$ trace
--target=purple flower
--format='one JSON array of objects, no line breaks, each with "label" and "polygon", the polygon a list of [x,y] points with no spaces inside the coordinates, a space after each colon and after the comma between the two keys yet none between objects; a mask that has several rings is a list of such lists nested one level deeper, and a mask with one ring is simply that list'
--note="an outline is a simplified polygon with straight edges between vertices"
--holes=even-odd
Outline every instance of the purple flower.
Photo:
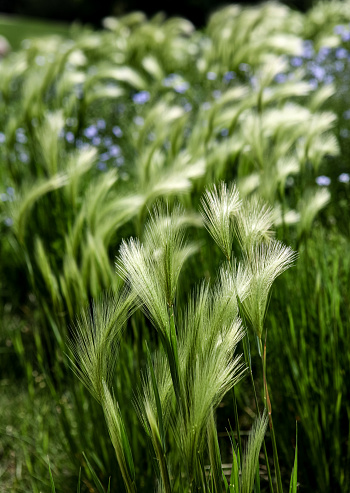
[{"label": "purple flower", "polygon": [[112,129],[113,134],[117,137],[117,138],[122,137],[123,133],[119,126],[114,126]]},{"label": "purple flower", "polygon": [[335,66],[335,70],[338,72],[342,72],[344,69],[344,63],[341,61],[336,61],[334,65]]},{"label": "purple flower", "polygon": [[106,128],[106,123],[104,119],[100,119],[98,120],[97,121],[97,128],[102,130]]},{"label": "purple flower", "polygon": [[310,40],[307,40],[303,41],[303,51],[302,56],[309,59],[313,57],[314,55],[314,51],[313,42]]},{"label": "purple flower", "polygon": [[182,94],[186,92],[189,87],[189,83],[184,81],[185,82],[181,82],[174,85],[174,88],[175,92]]},{"label": "purple flower", "polygon": [[109,137],[105,137],[104,140],[104,144],[107,148],[108,147],[113,144],[111,143],[113,142],[111,138]]},{"label": "purple flower", "polygon": [[233,71],[229,71],[224,74],[223,78],[225,82],[228,82],[234,79],[235,77],[235,73]]},{"label": "purple flower", "polygon": [[343,114],[343,118],[347,120],[349,120],[350,118],[350,109],[348,110],[346,110]]},{"label": "purple flower", "polygon": [[294,57],[292,58],[291,58],[290,62],[293,67],[298,67],[302,65],[303,63],[303,59],[300,57]]},{"label": "purple flower", "polygon": [[68,131],[65,135],[65,137],[67,141],[67,142],[72,143],[74,142],[74,136],[73,132]]},{"label": "purple flower", "polygon": [[331,182],[331,179],[329,177],[322,175],[320,176],[318,176],[315,181],[316,181],[317,185],[322,186],[329,186]]},{"label": "purple flower", "polygon": [[97,169],[101,171],[105,171],[107,168],[107,166],[105,162],[99,162],[97,165]]},{"label": "purple flower", "polygon": [[322,81],[324,78],[326,74],[326,72],[324,68],[318,65],[312,65],[311,70],[312,75],[319,81]]},{"label": "purple flower", "polygon": [[342,59],[347,58],[348,54],[348,52],[345,48],[339,47],[341,48],[337,48],[335,52],[335,57],[338,59]]},{"label": "purple flower", "polygon": [[8,199],[8,197],[6,193],[2,193],[1,195],[0,193],[0,199],[2,202],[6,202]]},{"label": "purple flower", "polygon": [[100,156],[100,160],[103,161],[108,161],[110,157],[109,153],[107,152],[103,153]]},{"label": "purple flower", "polygon": [[222,94],[220,90],[214,90],[212,94],[214,98],[215,99],[216,99],[220,98],[221,94]]},{"label": "purple flower", "polygon": [[216,80],[217,76],[217,74],[215,72],[211,71],[210,70],[207,74],[207,79],[212,81],[215,80]]},{"label": "purple flower", "polygon": [[343,42],[347,42],[350,41],[350,31],[346,31],[342,33],[341,38]]},{"label": "purple flower", "polygon": [[336,25],[334,28],[334,33],[340,35],[345,31],[345,29],[344,25]]},{"label": "purple flower", "polygon": [[174,81],[178,76],[179,75],[173,73],[169,75],[163,80],[163,85],[166,87],[172,87]]},{"label": "purple flower", "polygon": [[116,161],[117,166],[122,166],[124,163],[124,158],[125,157],[121,156],[117,158]]},{"label": "purple flower", "polygon": [[24,130],[22,128],[18,128],[16,131],[16,138],[17,142],[22,143],[20,144],[25,144],[27,142],[27,138],[24,133]]},{"label": "purple flower", "polygon": [[350,179],[350,174],[348,173],[343,173],[339,175],[338,180],[339,182],[344,183],[349,183]]},{"label": "purple flower", "polygon": [[277,75],[276,73],[275,79],[274,77],[276,83],[277,82],[278,84],[283,83],[287,80],[287,75],[283,73],[278,73]]},{"label": "purple flower", "polygon": [[10,197],[14,197],[15,191],[13,187],[7,187],[7,193]]},{"label": "purple flower", "polygon": [[23,152],[21,152],[19,158],[22,163],[28,163],[29,161],[29,157],[27,153]]},{"label": "purple flower", "polygon": [[134,103],[139,104],[145,104],[150,98],[150,93],[147,91],[141,91],[135,94],[134,93],[133,99]]},{"label": "purple flower", "polygon": [[109,149],[109,152],[110,156],[115,157],[119,156],[121,152],[121,150],[120,146],[116,145],[112,145]]},{"label": "purple flower", "polygon": [[324,62],[330,54],[331,53],[331,49],[329,47],[325,46],[324,46],[322,47],[321,47],[317,55],[317,60],[320,62]]},{"label": "purple flower", "polygon": [[221,136],[226,137],[228,136],[229,132],[230,131],[226,128],[223,128],[220,132]]},{"label": "purple flower", "polygon": [[6,138],[4,133],[0,132],[0,144],[5,142]]},{"label": "purple flower", "polygon": [[93,136],[92,143],[95,147],[96,146],[100,145],[101,141],[101,138],[99,136],[95,136],[94,138]]},{"label": "purple flower", "polygon": [[344,128],[340,130],[340,136],[343,138],[348,138],[349,136],[349,130],[345,128]]},{"label": "purple flower", "polygon": [[186,104],[185,102],[184,108],[185,112],[188,112],[192,110],[192,106],[188,101]]},{"label": "purple flower", "polygon": [[4,222],[6,226],[11,227],[13,224],[13,219],[9,217],[5,218]]},{"label": "purple flower", "polygon": [[97,135],[98,131],[96,126],[92,125],[88,127],[84,130],[84,135],[89,139],[91,139]]}]

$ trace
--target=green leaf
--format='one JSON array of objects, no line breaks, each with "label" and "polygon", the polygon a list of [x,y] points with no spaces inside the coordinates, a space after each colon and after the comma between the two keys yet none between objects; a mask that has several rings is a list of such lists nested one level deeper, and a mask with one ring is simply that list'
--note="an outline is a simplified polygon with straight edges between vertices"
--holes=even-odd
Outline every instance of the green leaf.
[{"label": "green leaf", "polygon": [[100,480],[97,475],[92,466],[87,458],[86,454],[83,451],[83,456],[86,461],[88,468],[92,476],[92,478],[97,489],[99,493],[106,493],[104,488]]},{"label": "green leaf", "polygon": [[296,444],[295,451],[294,466],[292,472],[290,484],[289,493],[297,493],[297,422],[296,425]]}]

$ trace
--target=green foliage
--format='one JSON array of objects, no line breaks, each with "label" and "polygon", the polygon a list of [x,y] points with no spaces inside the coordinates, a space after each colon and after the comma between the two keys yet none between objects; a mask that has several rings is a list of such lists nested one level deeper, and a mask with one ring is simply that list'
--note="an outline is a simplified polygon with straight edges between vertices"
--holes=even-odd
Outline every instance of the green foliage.
[{"label": "green foliage", "polygon": [[[27,410],[36,399],[56,405],[57,415],[47,426],[60,426],[57,441],[64,444],[69,481],[53,434],[53,454],[45,444],[45,463],[26,446],[14,482],[38,492],[41,479],[49,489],[48,453],[57,490],[71,488],[72,471],[83,468],[78,488],[120,487],[123,478],[128,489],[171,491],[237,491],[238,486],[259,491],[297,487],[297,481],[307,489],[325,491],[349,488],[348,403],[346,390],[349,305],[346,255],[349,233],[348,94],[349,2],[322,2],[304,15],[270,2],[258,7],[227,6],[212,15],[201,32],[185,19],[156,16],[148,21],[142,12],[104,20],[104,30],[72,29],[70,39],[53,36],[33,39],[0,61],[0,257],[1,379],[24,377],[28,388]],[[265,475],[255,461],[264,426],[259,401],[270,411],[270,430],[263,443]],[[290,481],[292,426],[300,418],[298,464]],[[251,425],[251,417],[256,417],[246,462],[241,442]],[[294,250],[300,251],[300,259],[274,291],[271,284],[295,261]],[[225,443],[226,418],[236,418],[231,447]],[[233,353],[237,345],[243,350],[250,381],[242,380],[243,362]],[[45,388],[37,389],[35,374],[45,375]],[[69,358],[75,362],[74,370],[91,393],[71,374]],[[234,406],[228,403],[227,392],[234,386]],[[72,340],[74,349],[67,359],[67,338]],[[35,435],[35,429],[23,427],[19,433]],[[257,349],[247,337],[257,338]],[[210,243],[207,230],[217,244]]]}]

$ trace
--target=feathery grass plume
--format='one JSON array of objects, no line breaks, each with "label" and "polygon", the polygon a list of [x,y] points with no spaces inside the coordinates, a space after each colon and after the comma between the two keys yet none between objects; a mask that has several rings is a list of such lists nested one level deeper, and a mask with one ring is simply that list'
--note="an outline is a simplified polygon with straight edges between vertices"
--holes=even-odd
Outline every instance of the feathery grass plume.
[{"label": "feathery grass plume", "polygon": [[210,464],[210,480],[212,485],[212,489],[213,493],[221,493],[223,490],[223,477],[222,462],[220,453],[220,449],[218,440],[217,427],[215,422],[214,415],[212,410],[207,425],[207,440],[209,456]]},{"label": "feathery grass plume", "polygon": [[61,299],[59,290],[58,285],[57,279],[51,267],[49,259],[42,241],[39,237],[35,237],[35,255],[36,261],[45,283],[50,293],[51,298],[54,306],[59,307]]},{"label": "feathery grass plume", "polygon": [[250,252],[257,244],[264,242],[269,242],[272,238],[274,234],[272,230],[273,222],[273,210],[257,196],[252,197],[244,200],[241,207],[236,216],[234,225],[234,229],[241,248],[247,252]]},{"label": "feathery grass plume", "polygon": [[242,304],[244,312],[256,333],[259,339],[261,339],[265,317],[269,299],[270,290],[275,279],[291,266],[296,259],[297,254],[289,247],[276,240],[272,240],[268,244],[264,244],[253,246],[248,252],[243,252],[247,263],[247,267],[248,271],[251,275],[250,287],[248,295]]},{"label": "feathery grass plume", "polygon": [[131,311],[134,300],[134,295],[127,290],[121,290],[115,294],[111,292],[101,296],[99,300],[84,310],[77,319],[69,345],[72,356],[71,360],[73,370],[95,398],[101,403],[104,398],[103,382],[109,382],[115,366],[118,345],[122,331]]},{"label": "feathery grass plume", "polygon": [[257,418],[249,435],[248,443],[244,452],[242,464],[241,484],[240,493],[252,493],[254,486],[260,451],[267,427],[268,423],[268,416],[265,409],[263,415]]},{"label": "feathery grass plume", "polygon": [[168,206],[159,203],[154,206],[149,220],[146,225],[145,232],[145,247],[149,255],[153,257],[157,277],[163,288],[167,302],[169,306],[173,306],[179,276],[184,263],[189,256],[196,251],[196,245],[184,245],[184,211],[181,206],[176,206],[170,214]]},{"label": "feathery grass plume", "polygon": [[237,213],[241,205],[238,190],[233,183],[228,189],[226,184],[223,181],[218,188],[214,185],[212,190],[207,189],[201,200],[203,221],[206,228],[217,244],[221,249],[229,261],[231,257],[234,228],[233,223],[233,218]]},{"label": "feathery grass plume", "polygon": [[53,176],[58,171],[59,159],[59,151],[62,150],[62,139],[60,139],[60,133],[64,126],[63,110],[60,110],[45,114],[45,119],[42,125],[36,130],[36,136],[41,154],[43,158],[45,166],[49,176]]},{"label": "feathery grass plume", "polygon": [[158,280],[156,273],[154,258],[150,257],[144,246],[136,239],[131,238],[127,242],[123,239],[119,252],[119,257],[116,263],[117,272],[132,289],[136,293],[143,305],[144,310],[156,328],[165,339],[168,339],[170,334],[170,325],[166,295],[164,291],[164,287]]},{"label": "feathery grass plume", "polygon": [[210,321],[203,320],[197,327],[198,335],[195,339],[191,333],[193,326],[185,327],[179,341],[179,356],[185,400],[186,413],[180,413],[174,418],[173,429],[174,435],[181,452],[181,456],[190,478],[198,482],[201,476],[199,459],[203,453],[205,432],[212,409],[216,408],[224,396],[243,376],[245,369],[240,356],[233,357],[236,346],[244,334],[240,320],[236,319],[229,327],[221,327],[221,332],[214,337],[208,337],[210,330]]},{"label": "feathery grass plume", "polygon": [[135,471],[133,459],[128,437],[126,431],[119,405],[111,394],[104,379],[103,382],[102,393],[102,404],[109,433],[113,444],[120,469],[122,474],[126,489],[128,493],[136,493],[135,476]]},{"label": "feathery grass plume", "polygon": [[299,207],[300,215],[300,219],[298,227],[298,236],[300,237],[304,234],[310,231],[310,229],[315,218],[319,211],[323,209],[329,202],[331,197],[329,190],[325,188],[321,188],[320,190],[312,191],[307,192],[301,201]]},{"label": "feathery grass plume", "polygon": [[34,205],[40,198],[54,190],[64,187],[68,182],[68,178],[66,174],[57,174],[45,180],[43,179],[30,184],[28,181],[18,194],[18,198],[15,202],[11,202],[11,207],[13,215],[14,225],[14,229],[21,243],[24,239],[28,217]]},{"label": "feathery grass plume", "polygon": [[154,363],[154,368],[150,352],[148,350],[148,362],[147,371],[142,380],[142,388],[135,397],[135,404],[136,410],[147,434],[150,438],[156,455],[165,491],[170,493],[171,489],[168,468],[168,461],[166,455],[166,449],[165,434],[168,422],[170,407],[170,400],[174,394],[170,369],[167,358],[163,352],[158,351],[155,356]]}]

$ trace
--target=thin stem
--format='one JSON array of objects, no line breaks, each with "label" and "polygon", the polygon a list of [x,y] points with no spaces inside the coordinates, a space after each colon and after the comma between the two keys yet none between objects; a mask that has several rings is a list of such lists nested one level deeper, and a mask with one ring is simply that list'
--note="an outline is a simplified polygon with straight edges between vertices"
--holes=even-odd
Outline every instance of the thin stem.
[{"label": "thin stem", "polygon": [[[263,444],[264,454],[266,465],[268,475],[268,479],[269,483],[270,493],[274,493],[274,491],[271,473],[269,464],[267,451],[266,446],[265,439],[264,437]],[[253,376],[251,364],[250,355],[247,354],[246,359],[248,362],[249,371],[251,379],[254,395],[255,403],[257,411],[258,413],[259,411],[259,406],[256,392],[254,379]],[[248,336],[247,334],[243,341],[244,350],[245,354],[248,350],[247,343],[247,340],[249,345],[249,342]]]},{"label": "thin stem", "polygon": [[266,341],[264,345],[264,350],[262,347],[262,343],[261,338],[259,338],[260,354],[261,354],[263,375],[263,381],[264,403],[266,410],[267,408],[269,419],[269,424],[271,435],[273,450],[273,454],[275,467],[275,471],[277,483],[277,489],[278,493],[283,493],[283,489],[280,469],[278,455],[276,439],[275,434],[272,417],[272,409],[268,391],[266,376]]}]

